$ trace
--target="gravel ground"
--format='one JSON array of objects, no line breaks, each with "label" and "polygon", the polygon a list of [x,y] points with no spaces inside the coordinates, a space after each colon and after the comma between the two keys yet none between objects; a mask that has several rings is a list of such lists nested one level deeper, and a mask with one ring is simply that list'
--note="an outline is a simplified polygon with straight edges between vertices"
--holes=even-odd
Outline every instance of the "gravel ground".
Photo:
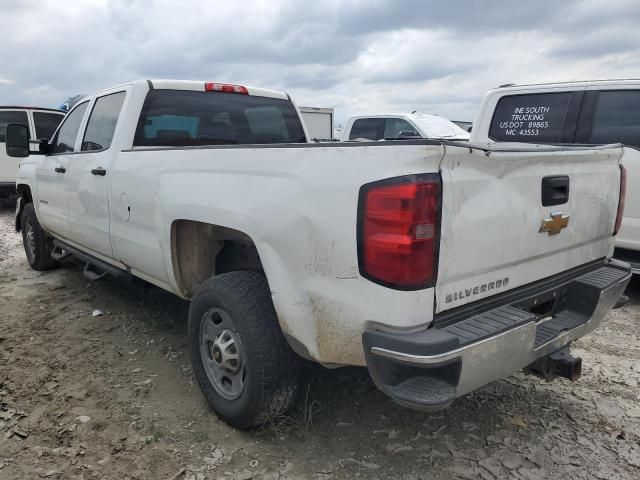
[{"label": "gravel ground", "polygon": [[[325,370],[320,367],[310,367],[299,403],[291,414],[258,431],[246,433],[233,430],[210,413],[191,375],[186,335],[187,304],[173,296],[141,282],[124,285],[111,280],[89,285],[75,264],[42,274],[28,269],[19,235],[12,230],[13,210],[0,209],[0,479],[158,479],[175,480],[232,479],[324,479],[353,478],[392,479],[509,478],[534,479],[640,479],[640,342],[638,331],[640,312],[640,280],[630,285],[631,304],[610,314],[606,325],[576,344],[573,352],[583,357],[583,377],[576,383],[560,380],[550,383],[520,374],[490,385],[454,403],[449,409],[432,415],[402,409],[374,388],[364,369]],[[104,313],[100,316],[91,315],[96,308]]]}]

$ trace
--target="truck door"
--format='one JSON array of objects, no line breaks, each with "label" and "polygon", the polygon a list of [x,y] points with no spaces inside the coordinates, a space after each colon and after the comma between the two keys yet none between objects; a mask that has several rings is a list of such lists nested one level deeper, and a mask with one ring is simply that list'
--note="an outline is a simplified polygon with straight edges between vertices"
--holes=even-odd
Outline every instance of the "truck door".
[{"label": "truck door", "polygon": [[51,143],[50,153],[39,162],[36,171],[37,192],[38,198],[36,207],[39,221],[45,229],[62,237],[67,237],[69,233],[68,224],[68,207],[65,189],[65,179],[70,160],[78,149],[77,143],[78,135],[89,101],[79,104],[68,114]]},{"label": "truck door", "polygon": [[114,258],[109,233],[109,202],[108,198],[109,178],[109,169],[114,153],[112,146],[120,112],[126,96],[126,91],[120,90],[95,97],[80,145],[80,151],[71,157],[66,177],[67,198],[69,203],[69,237],[76,243],[96,254],[109,258]]}]

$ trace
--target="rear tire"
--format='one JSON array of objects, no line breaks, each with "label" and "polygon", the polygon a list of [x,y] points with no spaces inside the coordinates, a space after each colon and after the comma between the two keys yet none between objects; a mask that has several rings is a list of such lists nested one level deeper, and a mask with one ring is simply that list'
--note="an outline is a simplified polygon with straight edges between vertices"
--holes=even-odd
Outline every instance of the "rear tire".
[{"label": "rear tire", "polygon": [[28,262],[32,269],[39,271],[51,269],[57,266],[58,262],[50,256],[54,248],[53,239],[45,233],[38,221],[33,203],[29,203],[24,206],[21,217],[21,227],[23,240],[23,244]]},{"label": "rear tire", "polygon": [[262,425],[270,419],[286,413],[294,402],[298,386],[301,360],[290,348],[280,328],[266,279],[262,275],[252,272],[230,272],[208,279],[200,286],[191,303],[189,314],[189,331],[194,375],[211,408],[227,423],[237,428],[245,430]]}]

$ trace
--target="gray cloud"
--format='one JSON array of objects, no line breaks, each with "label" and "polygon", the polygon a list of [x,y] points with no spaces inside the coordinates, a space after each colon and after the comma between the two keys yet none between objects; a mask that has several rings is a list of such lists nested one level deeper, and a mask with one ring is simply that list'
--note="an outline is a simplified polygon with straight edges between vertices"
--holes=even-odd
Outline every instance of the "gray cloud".
[{"label": "gray cloud", "polygon": [[636,28],[630,28],[619,30],[612,30],[605,28],[600,30],[585,32],[572,38],[567,38],[566,41],[551,50],[548,55],[562,58],[573,59],[600,57],[607,55],[619,54],[623,54],[640,50],[640,34]]},{"label": "gray cloud", "polygon": [[469,32],[529,30],[552,23],[564,9],[562,3],[552,0],[537,0],[533,2],[514,2],[510,0],[494,0],[490,2],[482,0],[472,0],[453,2],[443,2],[436,0],[403,0],[399,1],[387,0],[360,0],[346,5],[339,18],[340,30],[347,32],[381,32],[405,28],[454,30],[463,35]]},{"label": "gray cloud", "polygon": [[462,119],[473,119],[484,91],[502,83],[638,76],[640,2],[633,0],[592,0],[517,2],[511,0],[442,2],[434,0],[369,0],[306,2],[287,0],[206,3],[187,0],[77,0],[70,2],[23,0],[1,0],[4,45],[0,52],[0,104],[28,103],[54,107],[74,93],[89,92],[137,78],[193,78],[235,82],[286,90],[301,103],[335,107],[339,120],[350,114],[386,110],[419,109]]}]

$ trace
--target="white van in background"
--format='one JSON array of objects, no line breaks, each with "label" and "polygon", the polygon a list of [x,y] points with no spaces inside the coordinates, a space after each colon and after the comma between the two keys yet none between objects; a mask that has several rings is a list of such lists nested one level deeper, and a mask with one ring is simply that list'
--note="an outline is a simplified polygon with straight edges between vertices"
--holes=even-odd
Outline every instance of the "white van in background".
[{"label": "white van in background", "polygon": [[45,108],[27,107],[0,106],[0,198],[7,198],[16,195],[16,177],[19,167],[20,159],[7,156],[4,144],[5,140],[5,132],[7,124],[23,124],[29,127],[30,138],[33,140],[40,139],[50,139],[53,134],[65,115],[65,112],[58,110]]},{"label": "white van in background", "polygon": [[306,107],[299,107],[300,112],[308,133],[309,138],[313,140],[333,140],[334,124],[334,108]]},{"label": "white van in background", "polygon": [[425,139],[468,140],[470,135],[464,130],[445,118],[433,115],[414,112],[412,113],[396,113],[353,116],[348,119],[344,128],[341,133],[340,141],[347,141],[364,140],[369,141],[390,140]]},{"label": "white van in background", "polygon": [[[471,134],[471,142],[484,144],[498,142],[519,142],[543,144],[602,144],[621,143],[632,148],[627,148],[622,162],[627,172],[627,188],[622,226],[617,236],[615,257],[630,263],[634,273],[640,275],[640,79],[603,80],[531,85],[507,85],[489,91],[484,98]],[[594,192],[595,199],[606,192]]]}]

